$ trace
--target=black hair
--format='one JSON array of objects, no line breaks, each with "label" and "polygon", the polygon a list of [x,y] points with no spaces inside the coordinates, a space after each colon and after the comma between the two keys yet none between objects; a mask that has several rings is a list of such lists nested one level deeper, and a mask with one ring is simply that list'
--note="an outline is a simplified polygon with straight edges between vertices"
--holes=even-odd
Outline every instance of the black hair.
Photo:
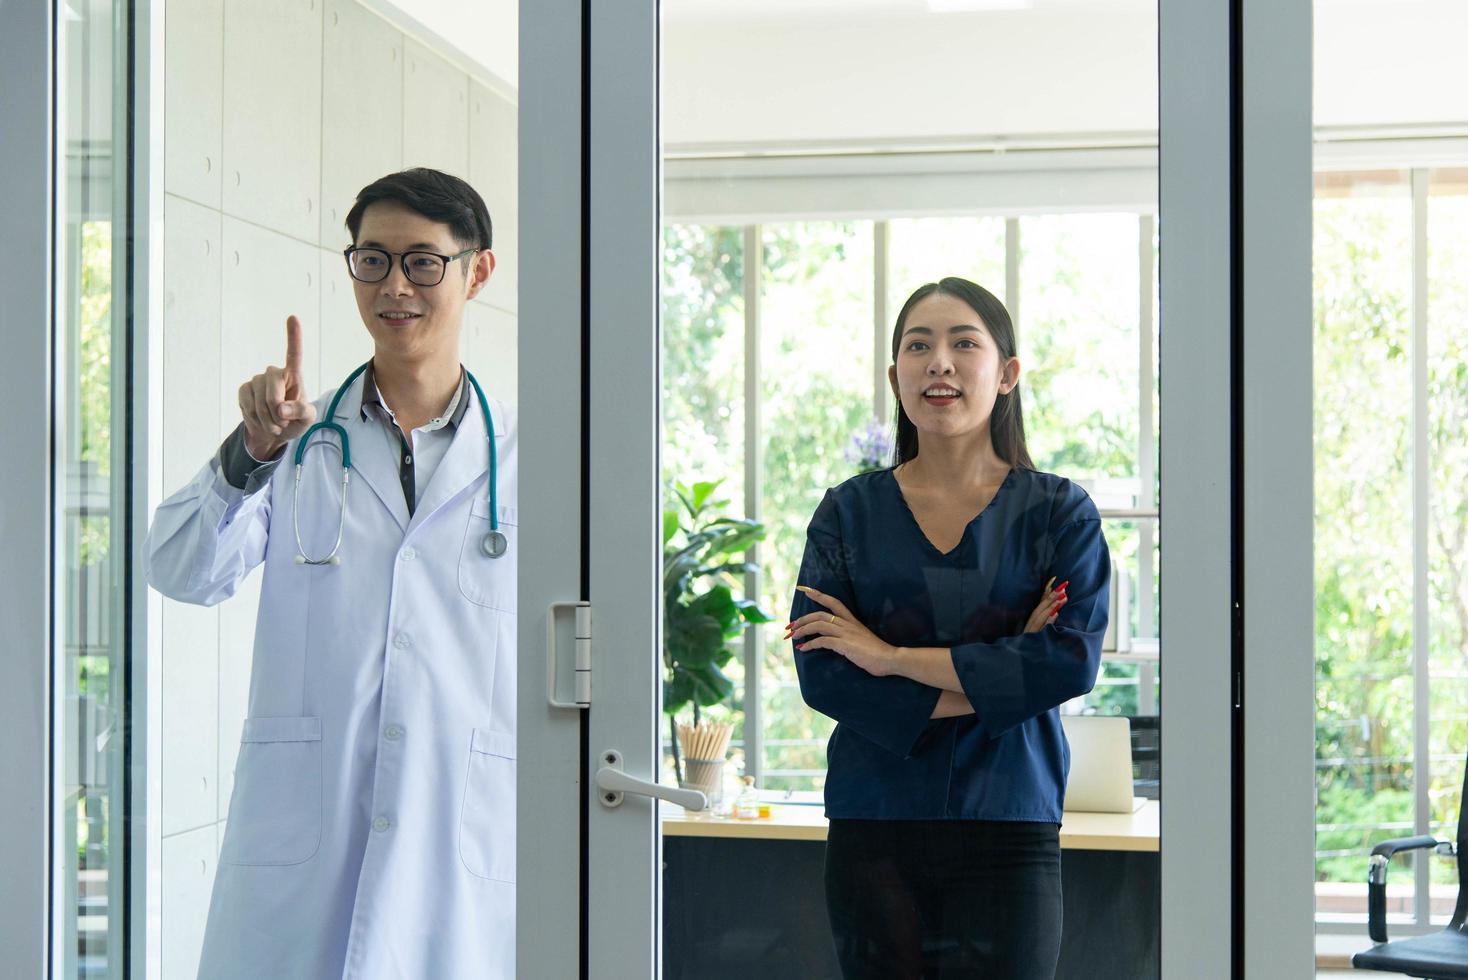
[{"label": "black hair", "polygon": [[372,204],[384,201],[396,202],[431,220],[448,225],[456,241],[465,247],[492,248],[492,223],[487,207],[479,193],[461,178],[431,168],[414,168],[380,177],[362,189],[346,217],[345,224],[355,244],[365,211]]},{"label": "black hair", "polygon": [[[1017,355],[1014,327],[1009,313],[1000,300],[983,287],[960,277],[946,277],[918,287],[905,302],[897,317],[892,340],[892,359],[896,362],[906,321],[911,311],[920,301],[934,294],[947,295],[962,301],[977,313],[999,350],[1000,364]],[[1020,393],[1017,385],[1007,393],[998,393],[990,418],[991,439],[996,454],[1014,468],[1033,470],[1034,466],[1026,447]],[[918,433],[898,398],[896,407],[894,465],[905,463],[918,456]]]}]

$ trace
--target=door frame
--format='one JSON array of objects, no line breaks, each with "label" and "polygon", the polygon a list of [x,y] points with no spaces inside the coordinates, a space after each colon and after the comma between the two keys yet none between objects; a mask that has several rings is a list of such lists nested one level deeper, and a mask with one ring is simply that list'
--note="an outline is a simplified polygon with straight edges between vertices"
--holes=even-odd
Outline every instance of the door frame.
[{"label": "door frame", "polygon": [[[1167,663],[1162,745],[1171,791],[1162,809],[1162,972],[1164,977],[1292,974],[1312,968],[1313,664],[1311,649],[1310,300],[1310,16],[1306,3],[1276,7],[1261,0],[1159,0],[1159,198],[1166,203],[1160,276],[1166,385],[1161,394],[1162,493],[1168,529],[1162,634],[1181,638]],[[658,269],[657,3],[594,5],[522,3],[521,149],[521,213],[549,216],[526,224],[522,295],[538,337],[572,343],[572,307],[581,303],[583,429],[581,591],[522,587],[522,622],[538,637],[547,600],[572,596],[595,599],[593,695],[578,772],[583,794],[591,781],[592,753],[615,747],[632,776],[657,773],[659,626],[656,618]],[[558,890],[557,911],[581,907],[581,976],[655,976],[659,959],[659,847],[654,805],[630,796],[616,811],[586,800],[583,836],[566,836],[559,847],[586,849],[579,906]],[[557,512],[542,500],[532,429],[552,406],[530,383],[522,393],[529,508],[553,521]],[[544,652],[522,643],[521,725],[545,710],[536,678]],[[550,897],[545,885],[521,883],[521,955],[540,958],[526,917]],[[581,77],[554,72],[535,52],[566,49],[568,38],[581,46]],[[527,540],[570,542],[569,534],[527,517]],[[547,817],[527,796],[528,777],[521,780],[521,820]],[[534,378],[542,362],[522,346],[521,377]],[[564,277],[572,255],[582,258],[581,278]],[[570,808],[549,819],[570,835]],[[580,204],[581,225],[570,220],[571,199]],[[555,931],[563,953],[570,933]]]},{"label": "door frame", "polygon": [[[550,977],[585,977],[587,945],[585,939],[585,711],[552,707],[547,698],[546,634],[551,603],[584,601],[589,597],[586,437],[588,411],[585,164],[583,0],[523,0],[519,16],[520,44],[518,171],[518,210],[525,217],[519,232],[519,321],[523,339],[532,324],[534,342],[518,344],[519,399],[520,555],[518,561],[517,822],[517,949],[519,974]],[[559,649],[569,652],[573,645],[569,629],[561,627]],[[559,384],[555,393],[534,381],[550,376]],[[570,683],[561,681],[561,698],[570,696]],[[578,397],[564,396],[569,384]]]},{"label": "door frame", "polygon": [[53,497],[51,442],[54,416],[51,355],[54,330],[54,157],[56,113],[53,98],[55,47],[53,4],[29,3],[7,10],[6,30],[0,32],[0,132],[0,170],[8,181],[7,232],[13,241],[29,241],[38,247],[10,250],[0,266],[0,288],[9,299],[13,323],[31,327],[6,331],[5,357],[0,359],[0,386],[14,410],[0,414],[0,443],[6,447],[7,463],[0,471],[0,547],[7,558],[0,566],[0,615],[8,625],[8,655],[0,659],[0,779],[10,802],[0,850],[0,938],[9,975],[36,980],[48,976],[50,950],[52,781],[51,704]]}]

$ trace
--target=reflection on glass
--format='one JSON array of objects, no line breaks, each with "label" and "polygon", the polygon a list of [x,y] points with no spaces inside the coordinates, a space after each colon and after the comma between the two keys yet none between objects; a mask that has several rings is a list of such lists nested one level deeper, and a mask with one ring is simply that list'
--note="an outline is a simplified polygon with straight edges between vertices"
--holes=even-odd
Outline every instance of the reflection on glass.
[{"label": "reflection on glass", "polygon": [[114,522],[122,486],[113,480],[113,378],[114,296],[114,174],[120,170],[120,146],[114,139],[113,10],[107,5],[85,5],[61,20],[65,105],[57,235],[58,311],[56,382],[64,400],[58,416],[64,420],[57,457],[59,597],[55,723],[58,778],[55,880],[59,977],[121,976],[124,835],[121,755],[125,700],[121,618],[117,613],[120,522]]},{"label": "reflection on glass", "polygon": [[[1323,174],[1317,177],[1314,211],[1314,413],[1316,646],[1316,895],[1320,915],[1365,911],[1364,858],[1373,842],[1414,833],[1412,657],[1412,509],[1410,472],[1411,368],[1412,209],[1407,174],[1391,172],[1371,174]],[[1392,888],[1393,912],[1413,911],[1412,888]],[[1411,882],[1411,874],[1403,868],[1392,875],[1395,882]]]}]

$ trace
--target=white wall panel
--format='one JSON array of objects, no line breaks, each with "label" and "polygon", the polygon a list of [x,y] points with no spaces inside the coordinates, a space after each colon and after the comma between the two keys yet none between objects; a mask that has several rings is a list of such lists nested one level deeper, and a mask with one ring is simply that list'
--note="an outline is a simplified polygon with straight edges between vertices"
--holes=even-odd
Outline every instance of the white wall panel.
[{"label": "white wall panel", "polygon": [[163,654],[162,703],[162,834],[168,835],[213,825],[217,820],[218,646],[218,609],[190,605],[164,599],[162,617]]},{"label": "white wall panel", "polygon": [[373,348],[371,337],[362,321],[356,304],[354,289],[342,256],[339,252],[322,249],[321,254],[321,307],[319,328],[321,354],[321,387],[313,396],[340,384],[350,372],[372,356]]},{"label": "white wall panel", "polygon": [[221,200],[223,88],[223,0],[190,0],[167,3],[165,53],[165,184],[166,190],[218,209]]},{"label": "white wall panel", "polygon": [[227,427],[221,424],[219,364],[220,356],[222,246],[221,215],[216,211],[169,194],[165,201],[162,454],[164,492],[171,494],[189,480],[212,455]]},{"label": "white wall panel", "polygon": [[513,312],[517,309],[518,259],[518,112],[516,107],[477,82],[470,82],[469,136],[470,140],[468,179],[485,200],[491,215],[497,268],[491,283],[481,294],[480,300]]},{"label": "white wall panel", "polygon": [[[268,366],[284,364],[286,343],[285,319],[290,313],[301,317],[304,333],[304,371],[310,395],[320,392],[320,249],[227,216],[223,220],[222,339],[220,365],[221,431],[232,426],[238,417],[237,392],[239,385]],[[226,815],[242,723],[245,716],[260,578],[257,568],[235,596],[219,606],[219,814]]]},{"label": "white wall panel", "polygon": [[314,320],[320,308],[320,264],[318,248],[226,216],[223,225],[223,300],[220,386],[223,429],[232,428],[239,416],[238,389],[241,384],[270,365],[283,366],[286,354],[286,318],[293,313],[303,321],[304,371],[310,394],[320,391],[319,369],[320,325]]},{"label": "white wall panel", "polygon": [[163,839],[161,860],[162,872],[162,980],[193,980],[197,974],[208,905],[217,863],[217,832],[214,824],[197,830]]},{"label": "white wall panel", "polygon": [[254,637],[261,585],[261,570],[257,568],[248,577],[236,594],[219,606],[219,717],[218,812],[221,818],[227,817],[243,723],[247,710]]},{"label": "white wall panel", "polygon": [[403,167],[428,166],[462,177],[467,177],[469,160],[468,139],[468,76],[428,49],[410,40],[405,40],[403,107]]},{"label": "white wall panel", "polygon": [[[285,359],[285,316],[295,313],[304,323],[307,393],[316,397],[372,354],[370,336],[362,325],[340,250],[347,242],[344,217],[357,190],[380,175],[412,165],[432,165],[475,181],[493,211],[498,268],[491,285],[466,313],[463,356],[490,393],[512,403],[516,398],[515,250],[516,108],[489,88],[473,85],[466,74],[351,0],[171,0],[168,6],[166,54],[168,113],[164,277],[162,416],[159,426],[165,486],[172,492],[194,475],[238,421],[237,389],[246,378]],[[194,977],[248,696],[261,575],[256,569],[232,598],[213,610],[164,603],[162,689],[163,977]],[[353,79],[375,79],[370,100],[355,97]]]},{"label": "white wall panel", "polygon": [[379,177],[401,169],[403,154],[403,35],[353,0],[326,0],[322,62],[322,201],[319,244],[340,249],[349,243],[343,223],[358,190]]},{"label": "white wall panel", "polygon": [[475,375],[486,393],[512,404],[518,404],[517,350],[518,322],[516,317],[502,310],[475,301],[467,305],[461,340],[461,356],[464,363]]},{"label": "white wall panel", "polygon": [[223,204],[225,213],[242,217],[306,241],[315,241],[319,233],[321,158],[321,90],[322,4],[316,0],[225,0],[225,19],[223,151],[224,155]]},{"label": "white wall panel", "polygon": [[432,40],[453,50],[455,59],[475,65],[478,71],[487,72],[501,86],[512,92],[517,85],[519,36],[519,0],[381,0],[362,0],[365,4],[404,30],[408,36]]}]

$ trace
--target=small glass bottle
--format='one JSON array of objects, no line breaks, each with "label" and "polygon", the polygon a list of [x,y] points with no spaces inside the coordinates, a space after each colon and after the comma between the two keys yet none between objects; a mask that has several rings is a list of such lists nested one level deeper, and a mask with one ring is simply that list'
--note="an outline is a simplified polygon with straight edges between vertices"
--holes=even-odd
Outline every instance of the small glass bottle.
[{"label": "small glass bottle", "polygon": [[734,816],[738,819],[758,819],[759,803],[757,790],[755,789],[753,776],[745,775],[743,779],[744,787],[737,798]]}]

